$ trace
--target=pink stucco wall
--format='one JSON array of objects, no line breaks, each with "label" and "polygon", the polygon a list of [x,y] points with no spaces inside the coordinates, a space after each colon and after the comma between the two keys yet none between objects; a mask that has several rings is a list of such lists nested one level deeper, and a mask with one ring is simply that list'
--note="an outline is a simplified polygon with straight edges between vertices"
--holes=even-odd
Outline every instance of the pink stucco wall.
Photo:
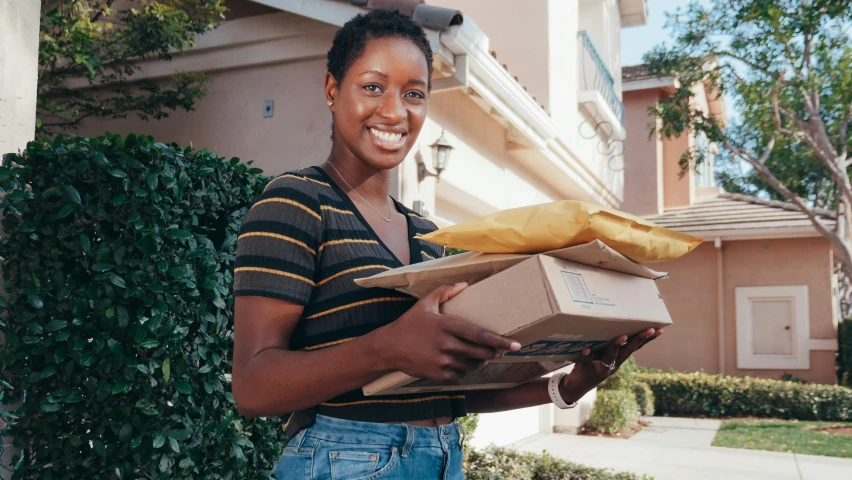
[{"label": "pink stucco wall", "polygon": [[648,113],[648,109],[659,101],[661,93],[656,89],[624,92],[625,118],[625,126],[627,137],[625,141],[624,198],[622,210],[637,215],[656,215],[662,213],[664,205],[663,188],[663,141],[656,136],[649,138],[650,127],[653,123],[653,119]]},{"label": "pink stucco wall", "polygon": [[[827,339],[835,337],[835,322],[833,317],[832,270],[830,247],[827,241],[820,237],[807,238],[723,242],[722,257],[725,335],[725,373],[730,374],[774,378],[780,377],[786,370],[745,370],[737,368],[735,287],[759,286],[808,285],[809,295],[810,338]],[[689,254],[676,261],[655,265],[655,269],[670,272],[669,278],[657,282],[674,322],[661,338],[637,353],[637,361],[640,365],[682,371],[704,371],[708,373],[719,373],[717,271],[717,252],[713,244],[708,242]],[[811,370],[789,370],[795,375],[808,381],[820,383],[835,383],[834,353],[829,351],[810,351]]]}]

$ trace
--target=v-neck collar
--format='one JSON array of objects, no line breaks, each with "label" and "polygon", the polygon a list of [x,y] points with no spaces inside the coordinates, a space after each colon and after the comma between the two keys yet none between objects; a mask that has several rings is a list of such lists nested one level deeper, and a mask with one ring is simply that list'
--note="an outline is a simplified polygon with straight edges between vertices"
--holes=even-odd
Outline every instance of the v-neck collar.
[{"label": "v-neck collar", "polygon": [[[405,265],[374,230],[370,224],[363,216],[352,200],[340,186],[325,170],[318,166],[312,167],[327,181],[343,200],[349,209],[373,238],[383,247],[399,267],[405,266]],[[389,195],[394,204],[396,210],[404,216],[406,220],[408,241],[410,258],[409,264],[419,263],[423,261],[422,253],[418,243],[415,237],[416,233],[416,229],[411,218],[407,213],[405,207],[394,198]]]}]

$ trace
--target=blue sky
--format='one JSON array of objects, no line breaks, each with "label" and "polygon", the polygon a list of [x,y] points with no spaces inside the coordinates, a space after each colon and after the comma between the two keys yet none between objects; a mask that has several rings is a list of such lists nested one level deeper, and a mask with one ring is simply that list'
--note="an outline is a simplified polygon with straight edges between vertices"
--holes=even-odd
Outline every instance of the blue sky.
[{"label": "blue sky", "polygon": [[642,63],[642,55],[657,45],[664,42],[668,37],[670,32],[664,29],[665,19],[664,12],[672,12],[679,6],[685,7],[689,4],[688,0],[648,0],[648,25],[623,29],[621,33],[621,47],[622,65],[633,65]]}]

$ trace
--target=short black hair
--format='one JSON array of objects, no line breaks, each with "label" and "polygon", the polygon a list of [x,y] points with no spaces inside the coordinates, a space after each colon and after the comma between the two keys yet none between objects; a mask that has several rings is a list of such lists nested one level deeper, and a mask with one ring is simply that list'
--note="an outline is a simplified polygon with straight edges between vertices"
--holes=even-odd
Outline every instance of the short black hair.
[{"label": "short black hair", "polygon": [[426,60],[428,69],[428,88],[431,89],[431,85],[433,54],[428,40],[422,28],[409,17],[396,10],[386,9],[377,9],[365,14],[359,14],[347,22],[338,30],[327,56],[327,70],[339,84],[352,64],[363,52],[368,40],[390,37],[400,37],[411,41],[422,51]]}]

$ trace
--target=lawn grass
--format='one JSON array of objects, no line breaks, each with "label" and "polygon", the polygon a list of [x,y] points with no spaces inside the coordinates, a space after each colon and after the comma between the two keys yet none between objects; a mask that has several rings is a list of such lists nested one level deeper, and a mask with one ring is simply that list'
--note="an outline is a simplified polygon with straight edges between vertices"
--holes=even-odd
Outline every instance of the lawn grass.
[{"label": "lawn grass", "polygon": [[[800,454],[819,455],[837,457],[852,458],[852,423],[772,420],[725,420],[713,441],[712,446],[773,451],[790,451]],[[832,434],[818,429],[827,427],[846,427],[846,434]]]}]

